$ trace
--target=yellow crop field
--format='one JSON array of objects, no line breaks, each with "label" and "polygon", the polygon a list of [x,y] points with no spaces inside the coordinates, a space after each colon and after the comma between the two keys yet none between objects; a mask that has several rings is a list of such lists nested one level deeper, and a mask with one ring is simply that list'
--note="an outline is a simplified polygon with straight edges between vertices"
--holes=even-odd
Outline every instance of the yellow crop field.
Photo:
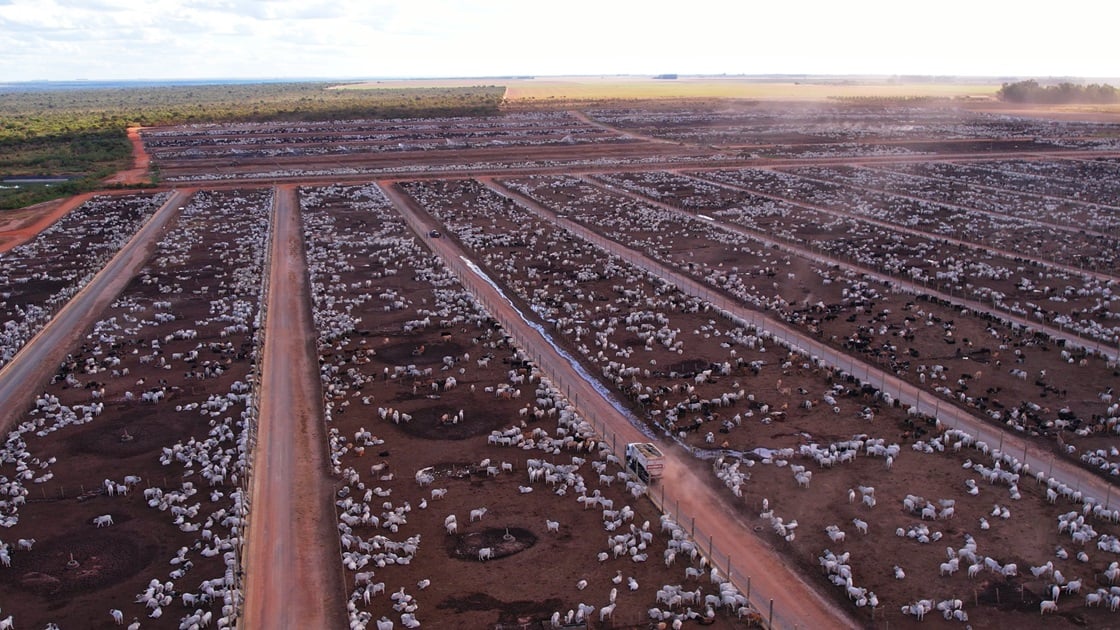
[{"label": "yellow crop field", "polygon": [[736,98],[758,100],[799,100],[812,101],[833,98],[910,98],[931,97],[954,98],[992,98],[999,88],[1000,84],[963,81],[956,83],[947,81],[913,82],[880,78],[818,78],[799,81],[773,81],[747,77],[681,77],[677,79],[655,79],[645,76],[583,76],[575,77],[389,80],[343,85],[339,89],[360,89],[422,87],[457,87],[483,85],[502,85],[506,87],[506,101],[537,101],[560,100],[588,101],[614,99],[702,98]]}]

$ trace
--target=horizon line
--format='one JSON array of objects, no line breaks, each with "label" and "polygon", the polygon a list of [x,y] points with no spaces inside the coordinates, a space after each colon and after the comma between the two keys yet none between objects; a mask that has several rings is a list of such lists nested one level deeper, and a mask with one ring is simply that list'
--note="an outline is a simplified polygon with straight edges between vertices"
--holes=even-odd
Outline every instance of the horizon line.
[{"label": "horizon line", "polygon": [[531,74],[435,76],[251,76],[171,77],[105,78],[45,78],[5,81],[0,79],[0,85],[15,85],[53,83],[208,82],[331,82],[485,80],[523,80],[574,78],[641,78],[663,80],[668,76],[679,78],[690,78],[799,79],[945,80],[961,79],[969,81],[1048,80],[1092,81],[1097,80],[1120,80],[1120,76],[1040,75],[1028,75],[1018,74],[996,75],[869,73],[719,73],[712,74],[698,73],[676,73],[669,72],[660,74],[640,73],[564,74]]}]

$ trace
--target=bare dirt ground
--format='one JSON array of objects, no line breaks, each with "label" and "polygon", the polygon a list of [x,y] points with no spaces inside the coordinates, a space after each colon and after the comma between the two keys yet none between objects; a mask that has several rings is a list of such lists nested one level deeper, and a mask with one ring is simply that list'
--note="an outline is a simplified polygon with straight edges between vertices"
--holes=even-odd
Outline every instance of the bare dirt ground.
[{"label": "bare dirt ground", "polygon": [[81,292],[70,301],[12,362],[5,366],[0,384],[0,398],[8,402],[0,415],[0,427],[8,428],[14,425],[34,396],[39,384],[47,380],[75,343],[79,341],[81,333],[92,325],[97,314],[111,303],[150,256],[163,229],[173,220],[193,191],[185,190],[171,197],[153,217]]},{"label": "bare dirt ground", "polygon": [[142,127],[128,127],[127,135],[132,147],[132,168],[119,172],[105,180],[105,184],[141,184],[150,180],[149,168],[150,164],[150,158],[146,147],[141,137]]},{"label": "bare dirt ground", "polygon": [[[744,575],[752,575],[754,587],[773,599],[783,624],[796,624],[808,627],[852,623],[816,599],[799,595],[806,589],[797,576],[787,571],[780,559],[753,537],[736,535],[742,526],[736,519],[728,519],[727,505],[709,485],[702,469],[699,474],[686,462],[687,456],[670,455],[669,472],[662,488],[658,488],[662,503],[672,502],[676,516],[687,515],[701,524],[708,536],[718,540],[723,557],[734,560],[739,582],[745,585]],[[517,336],[525,341],[524,348],[530,356],[535,356],[553,380],[565,384],[570,399],[578,400],[581,413],[597,422],[601,433],[619,444],[646,440],[641,431],[634,426],[572,369],[571,365],[555,356],[554,350],[540,337],[524,326]],[[494,305],[499,320],[515,325],[521,321],[510,304],[488,289],[486,285],[475,282],[474,294],[484,296],[483,301]],[[433,247],[441,252],[445,260],[457,261],[462,254],[445,239],[440,239]],[[396,206],[408,213],[408,204],[402,198]]]},{"label": "bare dirt ground", "polygon": [[[202,193],[179,209],[190,193],[177,194],[134,240],[51,325],[81,340],[55,342],[49,351],[70,350],[66,357],[40,360],[47,373],[33,376],[25,391],[40,395],[5,443],[3,474],[12,493],[25,497],[25,504],[5,504],[5,542],[11,545],[10,564],[0,576],[5,611],[16,615],[18,627],[41,627],[52,621],[66,627],[115,628],[109,608],[122,610],[126,619],[143,618],[145,627],[176,627],[191,614],[220,614],[224,603],[224,555],[238,538],[234,496],[238,495],[234,414],[220,417],[229,407],[229,393],[241,391],[249,370],[252,337],[223,331],[232,318],[231,303],[251,304],[260,281],[234,288],[229,280],[242,274],[251,279],[255,245],[246,238],[268,215],[238,205],[239,196]],[[153,607],[141,602],[153,578],[163,591]],[[34,469],[34,477],[15,474],[19,461]],[[4,386],[17,382],[19,373],[4,370]],[[215,265],[205,262],[218,251],[228,264]],[[19,538],[35,539],[29,551],[14,544]],[[108,515],[113,523],[97,527],[93,519]],[[22,352],[9,369],[36,355]],[[223,215],[228,222],[215,223],[207,215]],[[216,199],[223,209],[207,205]]]},{"label": "bare dirt ground", "polygon": [[[780,446],[795,448],[805,445],[806,439],[814,440],[823,437],[820,430],[825,430],[830,438],[841,442],[848,437],[872,430],[886,430],[887,433],[871,433],[872,436],[878,435],[887,437],[888,441],[892,439],[900,439],[900,443],[907,447],[912,446],[921,446],[925,439],[914,439],[927,435],[930,429],[915,425],[913,419],[895,413],[892,409],[873,405],[875,417],[874,423],[868,423],[864,429],[852,426],[846,435],[841,428],[837,434],[838,420],[827,420],[832,411],[825,408],[823,416],[819,416],[824,425],[813,425],[809,417],[804,417],[806,411],[796,411],[789,417],[770,423],[764,419],[764,424],[770,426],[778,433],[769,433],[767,437],[756,435],[752,437],[757,429],[751,429],[746,431],[746,442],[740,442],[740,429],[735,428],[731,429],[728,436],[719,438],[730,451],[748,452],[764,443],[768,449]],[[823,530],[825,525],[833,525],[839,521],[842,525],[843,518],[837,518],[844,510],[849,512],[848,518],[858,518],[872,511],[862,512],[858,508],[845,510],[841,508],[847,501],[844,497],[844,486],[830,485],[828,492],[832,492],[832,499],[821,497],[821,499],[795,500],[791,507],[784,498],[775,498],[775,495],[786,495],[784,490],[767,490],[773,486],[765,484],[758,488],[762,491],[762,496],[771,498],[769,505],[785,517],[794,516],[801,525],[800,531],[804,531],[805,535],[823,537],[818,533]],[[486,233],[497,242],[502,242],[502,235],[505,231],[516,232],[511,225],[518,224],[528,226],[529,230],[540,236],[542,232],[540,227],[527,222],[523,219],[516,219],[509,223],[498,223],[486,216],[486,212],[480,212],[480,207],[492,207],[496,204],[491,201],[470,202],[474,196],[464,195],[463,200],[451,203],[468,204],[462,214],[456,214],[454,220],[450,219],[445,210],[437,211],[451,232],[464,234],[472,233],[473,229],[466,226],[456,227],[456,222],[473,215],[479,215],[475,222],[487,225]],[[882,474],[876,473],[874,465],[868,468],[866,464],[855,474],[860,483],[869,483],[873,477],[878,489],[880,499],[886,495],[893,498],[887,504],[899,504],[907,491],[913,491],[921,487],[921,483],[915,484],[912,479],[902,478],[895,480],[890,479],[890,473]],[[960,488],[965,480],[960,474],[963,457],[953,462],[923,462],[925,476],[933,474],[935,479],[939,479],[938,487],[944,487],[946,493],[955,494],[951,489],[955,485]],[[753,402],[755,406],[762,405],[762,401],[770,402],[762,392],[780,390],[784,387],[808,388],[809,392],[820,386],[812,386],[810,381],[804,379],[809,374],[793,374],[787,370],[783,370],[781,378],[776,381],[777,385],[773,385],[774,381],[764,382],[754,382],[753,388],[747,388],[760,398]],[[886,533],[893,529],[887,526],[880,535],[875,537],[876,555],[895,559],[906,557],[908,563],[918,563],[918,551],[912,548],[899,547],[898,552],[887,552],[894,546],[892,535]],[[1053,508],[1046,508],[1042,496],[1037,493],[1033,499],[1033,506],[1025,501],[1021,504],[1016,502],[1016,511],[1031,510],[1023,517],[1026,522],[1044,522],[1048,520],[1055,520],[1057,511]],[[872,588],[881,596],[885,593],[893,593],[892,597],[897,603],[899,590],[890,577],[890,567],[878,569],[876,574],[868,577]],[[1038,595],[1028,596],[1028,593],[1037,593],[1040,585],[1036,583],[1023,585],[1024,589],[1015,592],[1019,595],[1019,610],[1028,611],[1038,607]],[[889,609],[885,613],[881,611],[872,617],[879,622],[896,624],[905,621],[905,617],[898,617],[897,613]],[[991,611],[970,608],[974,623],[979,623],[984,626],[989,623],[1002,623],[1002,621],[993,621],[986,615]],[[939,339],[932,339],[924,343],[920,342],[921,348],[914,347],[922,355],[926,353],[936,353],[943,342]],[[698,242],[682,242],[678,240],[675,250],[692,252],[702,249],[703,245]],[[983,600],[980,596],[974,597],[973,606],[986,602],[999,608],[998,601],[1000,594],[989,594],[987,600]],[[506,280],[513,286],[519,285],[527,277],[532,278],[532,274],[513,271],[513,278]],[[841,399],[862,398],[866,399],[867,393],[849,387]],[[803,567],[808,571],[815,566],[816,560],[815,555],[800,555]],[[967,530],[955,530],[955,537],[946,539],[961,545],[966,538]],[[989,547],[989,552],[994,556],[1000,556],[1004,553],[1017,554],[1025,551],[1013,547],[1002,547],[1002,553],[994,552]],[[707,429],[702,429],[687,441],[699,448],[704,448],[700,434]],[[973,519],[984,513],[974,501],[969,507]],[[897,527],[915,527],[915,521],[907,522],[905,516],[898,521]],[[1022,556],[1029,559],[1031,564],[1042,563],[1045,556],[1028,556]],[[1005,585],[1000,583],[992,586],[990,582],[984,589],[1004,589]],[[1014,538],[998,537],[994,539],[1005,545]],[[722,261],[729,266],[734,265],[735,259],[726,259],[726,249]],[[947,479],[955,476],[957,481],[953,483],[941,481],[941,474]],[[498,256],[491,260],[513,260],[511,256]],[[906,453],[898,453],[899,461],[908,460]],[[511,274],[507,270],[496,274],[504,278]],[[823,504],[829,504],[830,509],[824,510],[815,509]],[[758,510],[759,502],[757,493],[753,506]],[[936,590],[924,590],[926,595],[934,595]],[[822,544],[826,546],[833,546],[826,538]],[[793,544],[787,549],[799,548],[801,544]],[[786,512],[788,507],[794,509],[790,516]],[[511,244],[514,248],[519,247],[515,239]],[[1020,567],[1025,566],[1026,562],[1018,562]],[[1070,620],[1077,623],[1078,615]],[[930,558],[924,561],[935,565]],[[1009,581],[1010,585],[1015,585],[1017,581]],[[744,267],[743,263],[739,262],[738,268]],[[576,252],[569,249],[569,256]],[[832,428],[823,428],[830,425],[837,425]],[[828,470],[819,474],[831,474]],[[680,326],[687,331],[689,326]],[[425,198],[431,195],[424,193]],[[584,285],[585,290],[591,287]],[[886,302],[890,302],[890,298],[886,298]],[[956,585],[949,588],[954,590]],[[641,223],[634,220],[634,224]],[[1004,597],[1009,597],[1005,592]],[[753,407],[757,411],[758,407]]]},{"label": "bare dirt ground", "polygon": [[[382,549],[413,539],[419,548],[402,564],[360,566],[347,571],[349,588],[360,611],[396,619],[398,614],[382,594],[365,603],[357,576],[372,569],[372,581],[384,583],[387,594],[402,588],[419,603],[418,619],[439,627],[471,628],[523,622],[537,628],[556,611],[562,615],[582,601],[605,606],[610,588],[618,589],[618,608],[613,615],[615,625],[624,627],[646,619],[646,605],[656,585],[679,581],[683,569],[668,570],[657,560],[665,548],[662,534],[656,534],[648,563],[619,558],[600,563],[594,556],[602,547],[600,510],[579,508],[572,493],[526,477],[531,458],[565,464],[574,457],[596,458],[585,449],[553,452],[499,446],[492,440],[491,431],[552,432],[556,413],[526,414],[533,404],[533,377],[522,385],[523,396],[495,395],[509,380],[510,370],[524,379],[533,369],[502,340],[502,329],[464,304],[444,311],[446,304],[459,302],[456,291],[440,272],[410,255],[419,242],[405,231],[400,217],[383,200],[371,211],[367,193],[341,189],[304,189],[305,196],[320,199],[304,210],[308,223],[320,311],[339,310],[361,318],[360,327],[348,334],[327,333],[321,351],[324,365],[340,368],[325,380],[335,461],[344,478],[357,474],[373,497],[364,501],[360,487],[340,481],[337,496],[341,505],[370,503],[370,511],[386,520],[386,504],[409,507],[399,530],[356,523],[347,529],[346,557],[355,560],[356,545],[375,540]],[[414,313],[391,306],[398,302],[422,303],[459,323],[402,333],[401,326]],[[619,482],[612,487],[600,483],[595,491],[635,510],[634,524],[658,523],[658,513],[648,500],[630,498]],[[379,294],[372,302],[360,299],[361,294],[329,288],[375,278]],[[452,536],[444,531],[444,518],[456,513],[459,530]],[[418,485],[414,476],[427,469],[434,475],[430,486]],[[494,547],[496,557],[483,563],[477,559],[479,548]],[[620,574],[635,578],[636,590],[610,580]],[[488,508],[482,519],[468,519],[470,509]],[[418,373],[398,374],[395,367],[410,363]],[[451,388],[440,386],[450,374],[459,382]],[[544,525],[555,518],[559,529],[551,533]],[[575,587],[581,578],[589,583],[584,593]],[[437,498],[429,489],[446,489],[446,496]],[[493,475],[481,461],[492,459]],[[411,245],[393,246],[398,238]]]},{"label": "bare dirt ground", "polygon": [[[326,474],[325,446],[315,352],[299,218],[298,204],[291,186],[277,189],[268,315],[269,330],[284,332],[266,336],[258,439],[255,451],[254,504],[247,537],[245,623],[250,627],[290,627],[345,628],[338,567],[309,540],[329,540],[335,529],[329,503],[331,482]],[[317,585],[315,589],[306,588],[307,583]]]},{"label": "bare dirt ground", "polygon": [[[649,116],[644,112],[591,113],[599,128],[670,140],[571,144],[561,139],[589,125],[577,119],[544,125],[546,145],[530,144],[534,127],[521,119],[500,141],[483,147],[409,148],[399,134],[415,133],[415,143],[438,141],[440,132],[402,122],[391,139],[370,141],[368,156],[351,154],[364,140],[342,140],[336,155],[311,156],[337,139],[266,130],[270,150],[247,156],[252,143],[198,147],[207,157],[163,157],[178,177],[230,182],[220,194],[235,194],[241,178],[281,178],[293,183],[346,179],[373,188],[358,168],[405,169],[405,179],[435,168],[458,174],[443,182],[407,184],[422,213],[410,218],[412,245],[399,247],[402,221],[373,191],[309,188],[300,194],[324,198],[334,225],[304,224],[308,250],[336,265],[311,284],[339,285],[310,315],[330,306],[359,318],[350,332],[322,337],[332,320],[318,320],[317,378],[308,325],[269,321],[267,340],[300,346],[288,354],[313,361],[302,370],[265,369],[297,379],[270,391],[295,397],[268,417],[313,424],[322,414],[325,436],[291,429],[260,456],[281,454],[297,464],[257,462],[252,523],[247,571],[248,627],[299,618],[316,627],[342,627],[348,599],[370,628],[381,615],[401,622],[390,594],[406,590],[426,626],[470,628],[537,624],[587,602],[601,610],[614,587],[619,607],[602,627],[649,627],[656,588],[677,583],[712,594],[716,585],[684,575],[685,557],[666,568],[658,504],[715,541],[714,563],[753,567],[757,592],[773,593],[780,626],[793,608],[814,628],[845,625],[832,611],[878,629],[918,624],[901,607],[959,599],[972,627],[1110,627],[1110,606],[1090,607],[1084,595],[1109,586],[1110,537],[1120,534],[1117,524],[1064,492],[1052,501],[1025,469],[1014,486],[987,480],[1002,441],[988,439],[987,453],[849,377],[731,324],[715,312],[677,297],[664,312],[683,348],[645,350],[637,333],[605,322],[637,312],[632,291],[657,301],[671,292],[540,218],[521,212],[464,176],[509,174],[523,163],[553,173],[691,168],[693,159],[774,165],[996,159],[1005,154],[1037,161],[1115,155],[1115,149],[1060,149],[1020,140],[1039,131],[1030,124],[940,119],[904,131],[875,123],[915,114],[874,111],[848,126],[833,122],[776,136],[755,120],[719,121],[711,111]],[[936,396],[978,400],[1035,414],[1023,436],[1036,453],[1072,461],[1095,448],[1109,464],[1116,441],[1101,394],[1118,374],[1095,357],[1065,356],[1049,340],[1013,334],[971,313],[919,300],[813,260],[652,216],[628,199],[563,184],[543,204],[724,292],[718,295],[771,310],[838,351],[861,357]],[[4,607],[24,621],[75,620],[96,609],[94,627],[110,625],[103,602],[124,600],[128,619],[148,612],[129,600],[181,547],[207,577],[219,563],[194,552],[217,547],[153,514],[138,495],[73,503],[72,486],[127,472],[100,452],[115,454],[154,486],[171,491],[194,474],[193,465],[162,468],[159,446],[205,438],[205,417],[108,415],[85,428],[55,480],[31,487],[20,525],[3,538],[38,536],[34,552],[13,552],[13,572],[0,568],[0,593],[45,592]],[[516,326],[515,306],[543,328],[672,451],[674,474],[650,496],[631,496],[621,482],[597,484],[591,465],[617,471],[604,449],[581,450],[587,441],[639,439],[638,425],[603,420],[621,413],[540,340]],[[618,556],[599,562],[611,517],[577,504],[575,495],[595,492],[635,511],[633,526],[649,520],[655,533],[645,564]],[[545,451],[498,446],[487,438],[514,429],[544,446],[573,429],[551,417],[538,381],[542,370],[601,433]],[[868,588],[881,604],[873,613],[826,574],[826,550],[849,553],[850,589]],[[329,492],[340,514],[346,499],[384,522],[355,524],[342,538],[320,513]],[[575,458],[592,460],[577,467],[584,487],[530,480],[530,459],[575,466]],[[177,403],[227,392],[232,379],[249,374],[240,352],[234,369],[216,381],[186,381]],[[765,230],[803,229],[824,244],[851,236],[775,213],[758,224]],[[1037,613],[1058,576],[1028,570],[1048,562],[1082,586],[1062,593],[1054,616]],[[1099,543],[1081,546],[1057,528],[1059,516],[1084,510]],[[925,518],[902,504],[908,493],[932,502],[955,501],[955,515]],[[210,263],[223,257],[199,247],[185,263],[203,274],[186,287],[205,297]],[[962,560],[953,572],[938,566],[969,547],[1001,566],[1018,565],[1008,575]],[[172,264],[173,271],[138,293],[151,301],[191,273]],[[57,578],[71,551],[102,581]],[[1003,354],[1004,366],[955,353],[964,339]],[[469,297],[427,256],[425,242],[474,287]],[[454,244],[479,265],[512,301],[499,300],[458,256]],[[57,381],[43,388],[76,405],[89,395]],[[177,603],[151,627],[175,627],[192,609]],[[391,550],[401,561],[357,567],[362,554]],[[772,147],[767,156],[724,156],[727,146]],[[152,367],[135,366],[131,379],[178,381]],[[317,515],[308,535],[271,532]],[[918,381],[917,364],[937,361],[941,378]],[[111,509],[117,525],[98,530],[85,520]],[[474,298],[501,315],[506,327],[476,315]],[[715,624],[738,628],[748,622],[721,608]],[[731,373],[694,381],[699,372],[727,361]],[[318,393],[298,389],[322,378],[324,411],[313,409]],[[611,361],[645,369],[618,382]],[[366,601],[359,574],[387,589]],[[722,407],[709,401],[739,390],[751,396]],[[202,299],[183,310],[185,321],[206,317]],[[842,460],[824,465],[806,450],[814,445]],[[296,284],[280,277],[276,296],[294,299]],[[1077,143],[1102,131],[1094,126],[1059,140]],[[588,315],[548,316],[567,302]],[[963,627],[932,610],[926,624]],[[349,238],[376,237],[344,258]],[[872,506],[848,491],[874,485]],[[1017,359],[1032,375],[1023,381],[1007,372]],[[163,354],[187,352],[192,344],[175,339]],[[890,464],[870,446],[897,446]],[[189,574],[177,587],[196,593],[201,585]],[[794,481],[797,466],[814,473],[811,483]],[[458,514],[459,532],[444,530],[446,515]],[[505,336],[534,340],[518,353]],[[408,519],[395,529],[384,526],[389,513]],[[942,141],[947,130],[971,134],[966,140]],[[1073,429],[1095,423],[1104,430],[1082,436]],[[425,468],[436,476],[431,487],[416,482]],[[46,455],[60,433],[44,438],[38,452]],[[481,460],[511,465],[492,474]],[[492,560],[479,561],[484,546],[496,550]],[[788,126],[813,124],[808,113]],[[161,336],[187,324],[168,322]],[[586,353],[594,332],[603,342]]]},{"label": "bare dirt ground", "polygon": [[19,245],[26,242],[58,220],[71,210],[88,200],[93,194],[83,194],[64,199],[46,202],[18,210],[4,213],[3,221],[0,225],[0,253],[6,252]]}]

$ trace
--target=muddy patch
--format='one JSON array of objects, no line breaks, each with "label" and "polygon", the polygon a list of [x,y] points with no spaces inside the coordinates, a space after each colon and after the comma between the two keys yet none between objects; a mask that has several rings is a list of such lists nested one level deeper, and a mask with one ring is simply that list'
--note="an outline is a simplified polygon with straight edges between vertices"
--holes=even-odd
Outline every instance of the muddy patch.
[{"label": "muddy patch", "polygon": [[0,580],[36,595],[47,596],[104,588],[128,579],[150,563],[155,553],[155,545],[138,532],[116,528],[90,534],[87,530],[36,545],[32,551],[12,554],[12,567],[0,573]]},{"label": "muddy patch", "polygon": [[[534,546],[537,541],[537,536],[527,529],[513,527],[508,528],[491,528],[477,532],[471,532],[450,538],[448,545],[449,556],[456,559],[471,561],[484,561],[495,560],[514,555]],[[489,560],[484,560],[483,549],[490,549]]]}]

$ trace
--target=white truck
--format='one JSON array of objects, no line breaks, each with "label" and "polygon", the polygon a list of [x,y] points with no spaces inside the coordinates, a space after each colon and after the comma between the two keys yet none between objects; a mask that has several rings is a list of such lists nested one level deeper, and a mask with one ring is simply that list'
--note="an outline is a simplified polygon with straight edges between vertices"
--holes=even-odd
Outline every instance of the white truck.
[{"label": "white truck", "polygon": [[644,483],[650,483],[662,477],[664,470],[664,455],[653,443],[646,443],[636,442],[627,444],[626,451],[626,468],[637,474]]}]

